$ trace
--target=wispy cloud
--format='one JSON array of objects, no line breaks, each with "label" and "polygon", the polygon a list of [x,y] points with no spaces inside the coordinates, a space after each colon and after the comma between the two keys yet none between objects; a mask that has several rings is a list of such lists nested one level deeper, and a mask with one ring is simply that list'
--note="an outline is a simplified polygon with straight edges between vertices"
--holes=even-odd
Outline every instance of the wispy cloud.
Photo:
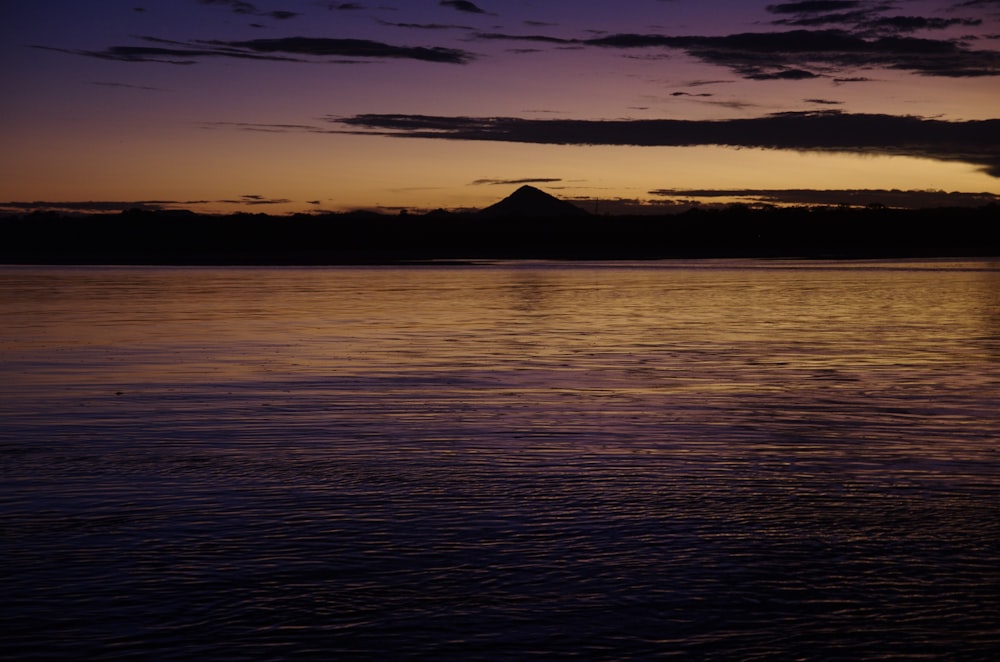
[{"label": "wispy cloud", "polygon": [[196,123],[200,128],[209,130],[218,129],[234,129],[242,131],[269,133],[315,133],[326,134],[333,133],[332,130],[312,125],[302,124],[259,123],[218,121]]},{"label": "wispy cloud", "polygon": [[705,104],[733,110],[741,111],[753,108],[760,108],[761,104],[754,102],[735,99],[729,99],[727,100],[710,100],[704,101],[700,100],[697,102]]},{"label": "wispy cloud", "polygon": [[861,2],[817,1],[788,3],[768,6],[768,11],[785,17],[775,20],[774,24],[800,27],[841,26],[857,34],[877,35],[881,34],[888,35],[910,33],[921,31],[944,30],[956,26],[974,27],[982,24],[982,19],[961,17],[945,18],[936,16],[902,15],[889,13],[897,7],[894,3],[873,1]]},{"label": "wispy cloud", "polygon": [[252,3],[239,0],[199,0],[200,4],[207,5],[220,5],[229,7],[234,13],[241,14],[247,14],[252,15],[257,13],[257,9]]},{"label": "wispy cloud", "polygon": [[515,185],[532,184],[555,183],[562,182],[562,178],[523,178],[521,179],[479,179],[469,183],[472,185]]},{"label": "wispy cloud", "polygon": [[260,11],[254,4],[241,0],[199,0],[200,4],[207,5],[219,5],[228,7],[234,13],[242,15],[264,16],[280,20],[285,20],[293,18],[300,15],[299,13],[285,10],[269,11]]},{"label": "wispy cloud", "polygon": [[97,86],[113,88],[129,89],[147,91],[165,91],[164,88],[121,83],[116,82],[98,81],[93,81],[89,84]]},{"label": "wispy cloud", "polygon": [[731,83],[735,81],[732,80],[693,80],[682,83],[683,87],[691,88],[702,87],[712,85]]},{"label": "wispy cloud", "polygon": [[569,39],[536,34],[516,35],[497,33],[482,33],[477,36],[484,40],[522,41],[555,45],[572,45],[627,50],[681,51],[703,62],[727,68],[744,78],[754,80],[794,80],[834,76],[843,77],[845,72],[862,69],[883,69],[907,71],[920,75],[946,77],[1000,76],[1000,51],[970,49],[958,40],[887,36],[868,36],[841,30],[826,29],[743,33],[719,36],[679,36],[656,34],[617,34],[585,39]]},{"label": "wispy cloud", "polygon": [[16,201],[0,202],[0,212],[7,213],[16,213],[53,211],[64,213],[112,213],[135,209],[151,211],[159,211],[176,208],[187,205],[201,205],[211,202],[203,200],[175,201],[154,200],[150,201]]},{"label": "wispy cloud", "polygon": [[992,7],[1000,10],[1000,0],[969,0],[958,3],[955,7],[959,9],[969,7]]},{"label": "wispy cloud", "polygon": [[870,82],[874,79],[862,76],[858,76],[856,77],[850,77],[836,78],[832,79],[834,84],[839,85],[847,83]]},{"label": "wispy cloud", "polygon": [[256,206],[280,204],[289,204],[291,200],[283,198],[270,198],[265,196],[254,194],[248,194],[242,196],[238,199],[222,200],[223,203],[230,204]]},{"label": "wispy cloud", "polygon": [[430,30],[470,30],[475,29],[469,26],[455,24],[421,23],[410,23],[392,22],[379,20],[378,23],[385,26],[411,29]]},{"label": "wispy cloud", "polygon": [[799,14],[825,12],[853,9],[860,7],[863,3],[859,1],[847,0],[805,0],[807,1],[776,4],[767,6],[767,11],[778,14]]},{"label": "wispy cloud", "polygon": [[245,41],[208,41],[204,43],[242,52],[265,53],[270,54],[275,53],[323,57],[333,56],[411,59],[432,62],[464,64],[473,57],[467,52],[449,48],[397,46],[369,40],[296,37],[275,39],[261,39]]},{"label": "wispy cloud", "polygon": [[[173,48],[142,46],[113,46],[101,51],[76,50],[37,45],[35,48],[100,59],[136,63],[158,63],[187,66],[197,64],[202,58],[211,58],[224,57],[253,60],[264,60],[290,62],[306,62],[299,58],[271,56],[242,52],[200,48]],[[162,41],[148,37],[147,41]]]},{"label": "wispy cloud", "polygon": [[462,12],[480,14],[484,14],[488,13],[472,2],[465,0],[440,0],[439,5],[452,8]]},{"label": "wispy cloud", "polygon": [[464,64],[474,59],[471,53],[453,48],[400,46],[370,40],[303,37],[293,37],[237,41],[205,40],[181,42],[143,36],[144,42],[162,44],[158,46],[114,46],[101,51],[74,50],[44,46],[34,47],[102,59],[126,62],[153,62],[180,65],[193,65],[206,58],[228,58],[290,62],[354,63],[354,61],[332,60],[327,58],[336,57],[380,59],[407,59],[437,63]]},{"label": "wispy cloud", "polygon": [[836,111],[778,113],[755,118],[706,121],[682,120],[583,120],[463,117],[388,114],[367,114],[329,119],[347,132],[411,138],[581,145],[682,146],[706,145],[915,157],[974,164],[992,176],[1000,177],[1000,119],[958,122],[877,114],[849,114]]},{"label": "wispy cloud", "polygon": [[791,189],[740,189],[722,190],[660,189],[651,191],[650,195],[673,200],[710,199],[726,198],[767,204],[830,205],[863,206],[877,204],[898,208],[977,207],[1000,203],[1000,195],[989,193],[954,192],[918,190],[853,189],[831,190]]},{"label": "wispy cloud", "polygon": [[62,213],[94,214],[113,213],[131,210],[154,211],[176,211],[194,207],[215,206],[221,205],[242,207],[290,204],[292,200],[255,194],[248,194],[232,199],[202,200],[148,200],[112,201],[0,201],[0,212],[9,214],[52,211]]}]

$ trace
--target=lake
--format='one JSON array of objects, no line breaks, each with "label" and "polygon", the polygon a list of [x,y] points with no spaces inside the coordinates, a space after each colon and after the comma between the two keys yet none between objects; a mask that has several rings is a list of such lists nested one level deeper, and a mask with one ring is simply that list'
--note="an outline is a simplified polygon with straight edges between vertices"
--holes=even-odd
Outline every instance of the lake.
[{"label": "lake", "polygon": [[995,660],[1000,648],[1000,261],[722,261],[629,263],[518,262],[398,267],[260,268],[0,267],[0,519],[3,561],[0,649],[4,659],[418,659]]}]

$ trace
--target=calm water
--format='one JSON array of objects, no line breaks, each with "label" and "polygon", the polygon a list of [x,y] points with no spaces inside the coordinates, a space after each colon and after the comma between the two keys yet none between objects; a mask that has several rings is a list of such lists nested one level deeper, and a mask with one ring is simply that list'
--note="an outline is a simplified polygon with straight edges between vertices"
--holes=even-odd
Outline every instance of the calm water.
[{"label": "calm water", "polygon": [[1000,627],[1000,262],[775,263],[726,261],[632,265],[503,264],[447,267],[282,269],[99,268],[0,268],[0,511],[2,567],[0,658],[48,658],[132,659],[701,659],[718,660],[999,659]]}]

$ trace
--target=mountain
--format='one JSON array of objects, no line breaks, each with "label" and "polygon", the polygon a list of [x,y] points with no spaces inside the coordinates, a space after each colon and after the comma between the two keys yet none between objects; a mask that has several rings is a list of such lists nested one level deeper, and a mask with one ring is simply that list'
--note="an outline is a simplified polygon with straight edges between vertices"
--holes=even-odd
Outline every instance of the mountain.
[{"label": "mountain", "polygon": [[481,215],[497,217],[557,217],[590,215],[586,211],[566,201],[561,200],[535,187],[525,185],[518,189],[508,197],[480,211]]}]

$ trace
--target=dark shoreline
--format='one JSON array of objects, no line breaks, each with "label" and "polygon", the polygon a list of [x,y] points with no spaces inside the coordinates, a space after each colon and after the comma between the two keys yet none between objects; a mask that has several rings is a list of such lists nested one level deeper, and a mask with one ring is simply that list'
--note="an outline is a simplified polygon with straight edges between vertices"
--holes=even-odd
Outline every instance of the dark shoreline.
[{"label": "dark shoreline", "polygon": [[0,219],[0,264],[123,264],[231,266],[429,264],[458,264],[491,259],[621,260],[713,258],[873,259],[882,258],[985,257],[1000,255],[1000,206],[994,204],[983,207],[912,210],[823,208],[754,209],[742,207],[659,216],[486,217],[474,214],[385,215],[358,213],[280,217],[260,214],[204,216],[183,212],[133,210],[114,215],[68,216],[44,212]]}]

